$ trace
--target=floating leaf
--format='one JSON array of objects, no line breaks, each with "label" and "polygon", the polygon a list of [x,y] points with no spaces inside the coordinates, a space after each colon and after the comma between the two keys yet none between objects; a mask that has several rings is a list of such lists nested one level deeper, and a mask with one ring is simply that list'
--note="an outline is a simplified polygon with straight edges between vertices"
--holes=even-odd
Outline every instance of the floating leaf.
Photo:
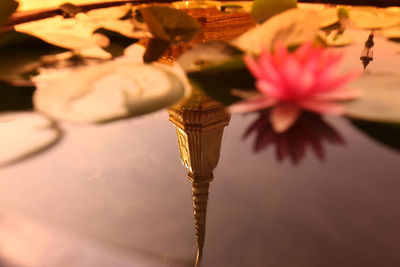
[{"label": "floating leaf", "polygon": [[400,42],[400,25],[396,27],[386,28],[382,30],[382,35],[383,35],[387,38],[393,41],[395,41]]},{"label": "floating leaf", "polygon": [[229,105],[242,99],[231,94],[232,89],[249,90],[253,90],[255,80],[248,70],[241,56],[239,56],[223,62],[217,65],[203,69],[203,70],[188,73],[189,80],[191,81],[194,86],[202,90],[216,100],[226,105]]},{"label": "floating leaf", "polygon": [[108,8],[91,11],[87,13],[77,13],[74,18],[64,18],[59,16],[21,24],[15,26],[16,31],[32,35],[54,45],[68,49],[77,50],[95,46],[100,47],[107,47],[109,44],[109,39],[103,35],[95,33],[98,29],[103,29],[117,33],[132,39],[139,38],[150,35],[141,31],[136,31],[132,19],[120,20],[119,18],[124,16],[131,10],[129,5],[125,6]]},{"label": "floating leaf", "polygon": [[[20,24],[15,26],[16,31],[32,35],[45,41],[53,45],[69,49],[80,49],[97,45],[104,46],[108,46],[101,37],[99,40],[99,35],[94,35],[93,32],[100,26],[87,20],[79,20],[72,18],[65,19],[59,15],[55,17],[49,18],[31,22]],[[83,13],[78,15],[84,15]]]},{"label": "floating leaf", "polygon": [[357,100],[349,102],[345,104],[346,112],[347,116],[356,119],[376,122],[389,123],[393,123],[400,124],[400,76],[397,74],[382,73],[370,74],[366,73],[359,78],[350,86],[362,89],[362,95]]},{"label": "floating leaf", "polygon": [[36,109],[55,119],[66,120],[77,122],[101,122],[148,113],[168,106],[173,104],[182,98],[185,92],[185,85],[180,78],[170,68],[153,65],[134,64],[121,61],[113,61],[98,65],[88,66],[65,71],[40,75],[33,80],[37,83],[38,88],[34,96],[34,105]]},{"label": "floating leaf", "polygon": [[398,125],[382,123],[378,123],[366,121],[356,120],[351,120],[351,123],[358,129],[363,132],[370,137],[382,144],[390,148],[400,152],[400,126]]},{"label": "floating leaf", "polygon": [[320,27],[323,28],[329,27],[336,24],[337,23],[339,23],[339,20],[338,9],[334,8],[326,8],[320,11],[319,12],[319,17],[321,18]]},{"label": "floating leaf", "polygon": [[282,12],[292,8],[296,8],[297,4],[297,0],[254,0],[251,12],[251,15],[254,20],[259,23],[262,23],[270,18],[275,15]]},{"label": "floating leaf", "polygon": [[244,51],[256,54],[258,54],[264,49],[268,49],[272,48],[276,41],[280,40],[287,46],[295,46],[307,41],[313,40],[317,35],[321,23],[321,19],[316,11],[295,9],[291,9],[273,17],[261,25],[254,28],[241,35],[231,43]]},{"label": "floating leaf", "polygon": [[0,114],[0,167],[3,167],[12,163],[19,161],[44,150],[57,142],[61,136],[61,131],[57,128],[53,122],[41,115],[31,112],[21,112],[19,113],[4,113]]},{"label": "floating leaf", "polygon": [[363,7],[355,8],[357,7],[352,7],[349,12],[349,19],[353,27],[363,29],[377,29],[395,26],[400,23],[400,8],[395,7],[382,9],[370,7]]},{"label": "floating leaf", "polygon": [[228,44],[224,42],[212,41],[214,42],[210,42],[201,44],[190,50],[189,50],[179,57],[178,62],[184,70],[189,72],[198,71],[205,68],[205,67],[209,67],[230,59],[235,56],[242,54],[237,48],[233,47]]},{"label": "floating leaf", "polygon": [[335,24],[339,24],[338,8],[334,7],[330,7],[324,4],[311,4],[302,3],[298,4],[298,9],[304,10],[313,11],[318,13],[320,18],[320,28],[324,28],[331,27]]},{"label": "floating leaf", "polygon": [[4,23],[16,10],[18,6],[18,2],[17,2],[13,0],[1,0],[0,9],[0,28]]},{"label": "floating leaf", "polygon": [[142,15],[144,20],[147,24],[150,31],[156,38],[166,41],[170,42],[189,41],[200,32],[200,26],[198,22],[192,17],[185,12],[180,10],[175,9],[167,6],[149,6],[139,9]]},{"label": "floating leaf", "polygon": [[132,7],[129,3],[125,5],[112,7],[96,9],[89,11],[86,14],[93,19],[104,20],[108,20],[112,19],[114,20],[123,18],[125,16],[131,11]]}]

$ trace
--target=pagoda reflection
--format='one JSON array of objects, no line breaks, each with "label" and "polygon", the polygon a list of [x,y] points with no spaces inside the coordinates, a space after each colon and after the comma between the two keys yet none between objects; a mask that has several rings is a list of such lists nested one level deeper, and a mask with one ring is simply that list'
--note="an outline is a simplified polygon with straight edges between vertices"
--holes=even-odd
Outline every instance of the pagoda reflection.
[{"label": "pagoda reflection", "polygon": [[228,125],[230,120],[230,115],[225,110],[223,106],[211,99],[202,92],[194,90],[192,96],[185,102],[169,109],[169,119],[175,125],[179,148],[180,157],[183,164],[188,172],[188,177],[192,185],[192,190],[195,226],[196,232],[197,251],[196,267],[201,258],[205,240],[207,206],[210,183],[213,179],[213,172],[219,162],[221,144],[223,136],[224,127]]}]

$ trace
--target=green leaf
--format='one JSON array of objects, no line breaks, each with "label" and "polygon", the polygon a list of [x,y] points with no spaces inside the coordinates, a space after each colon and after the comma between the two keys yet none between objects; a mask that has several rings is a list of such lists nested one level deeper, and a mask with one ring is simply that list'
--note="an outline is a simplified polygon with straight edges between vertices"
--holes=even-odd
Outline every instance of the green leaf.
[{"label": "green leaf", "polygon": [[339,8],[338,6],[337,14],[340,20],[341,19],[348,19],[349,17],[349,8],[345,6],[340,6]]},{"label": "green leaf", "polygon": [[183,11],[175,9],[170,7],[164,6],[149,6],[140,9],[143,19],[146,23],[150,31],[157,39],[161,39],[165,41],[174,42],[185,41],[189,41],[199,33],[201,28],[199,23],[192,17]]},{"label": "green leaf", "polygon": [[225,42],[214,41],[212,42],[204,43],[199,45],[194,48],[187,51],[178,58],[178,62],[185,71],[190,72],[198,71],[207,67],[213,66],[230,59],[235,56],[242,54],[241,51]]},{"label": "green leaf", "polygon": [[8,83],[0,81],[0,112],[7,111],[25,110],[29,110],[33,108],[32,98],[35,87],[33,86],[14,86]]},{"label": "green leaf", "polygon": [[306,41],[312,41],[317,36],[322,20],[317,12],[311,10],[291,9],[275,16],[265,22],[261,25],[250,30],[240,36],[236,39],[232,41],[232,44],[244,51],[255,54],[260,54],[263,49],[271,49],[278,40],[283,42],[287,47],[299,45]]},{"label": "green leaf", "polygon": [[366,73],[350,85],[349,86],[362,89],[362,94],[358,99],[346,103],[345,106],[347,116],[354,119],[377,122],[400,124],[400,75],[393,73],[382,73],[370,74]]},{"label": "green leaf", "polygon": [[297,4],[297,0],[254,0],[251,12],[251,15],[254,20],[259,23],[262,23],[270,18],[275,15],[282,12],[292,8],[296,8]]},{"label": "green leaf", "polygon": [[359,130],[363,132],[368,136],[380,143],[396,151],[400,152],[400,127],[399,125],[380,123],[370,122],[358,120],[351,120],[351,123]]},{"label": "green leaf", "polygon": [[19,4],[16,1],[12,0],[0,0],[0,27],[4,24],[9,17],[15,12]]},{"label": "green leaf", "polygon": [[240,98],[231,94],[232,89],[249,90],[254,90],[254,85],[255,79],[248,70],[241,56],[238,56],[222,63],[196,72],[189,72],[188,75],[189,79],[194,86],[202,90],[210,96],[225,105],[230,105],[240,100]]}]

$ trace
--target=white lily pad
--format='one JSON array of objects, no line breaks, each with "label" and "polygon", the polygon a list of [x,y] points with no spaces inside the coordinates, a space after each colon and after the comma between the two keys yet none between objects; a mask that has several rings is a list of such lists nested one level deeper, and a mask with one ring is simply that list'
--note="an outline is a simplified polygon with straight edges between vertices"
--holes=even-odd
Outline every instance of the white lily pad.
[{"label": "white lily pad", "polygon": [[178,101],[184,96],[186,85],[171,67],[164,66],[138,64],[122,61],[115,61],[98,65],[78,68],[58,74],[40,75],[34,79],[38,87],[34,96],[34,105],[36,109],[55,119],[86,123],[91,122],[101,122],[148,113],[171,105]]},{"label": "white lily pad", "polygon": [[351,23],[350,26],[357,28],[364,29],[378,29],[390,27],[394,26],[400,23],[400,8],[394,7],[382,9],[382,8],[365,7],[361,7],[357,8],[352,6],[349,10],[349,19]]},{"label": "white lily pad", "polygon": [[400,124],[400,75],[393,73],[379,73],[373,74],[365,73],[356,81],[351,84],[351,86],[362,89],[362,95],[357,99],[345,104],[346,112],[347,116],[356,119],[378,122]]},{"label": "white lily pad", "polygon": [[56,143],[61,136],[61,132],[55,125],[55,124],[45,117],[39,114],[31,112],[19,112],[15,113],[4,113],[0,114],[0,167],[16,162],[41,151]]},{"label": "white lily pad", "polygon": [[322,21],[317,11],[294,9],[290,9],[271,18],[262,24],[248,31],[232,41],[232,44],[244,51],[255,54],[259,54],[264,49],[270,49],[278,40],[283,42],[286,46],[298,45],[306,41],[314,40],[319,30],[320,25]]},{"label": "white lily pad", "polygon": [[123,17],[132,9],[132,5],[130,4],[126,4],[126,5],[111,7],[96,9],[87,12],[86,14],[92,18],[95,19],[104,20],[115,19],[119,19]]},{"label": "white lily pad", "polygon": [[382,35],[389,39],[400,39],[400,25],[397,25],[399,26],[388,28],[386,28],[382,30]]},{"label": "white lily pad", "polygon": [[150,34],[142,31],[136,31],[132,19],[122,20],[118,19],[127,13],[131,7],[124,6],[95,10],[86,13],[79,13],[73,18],[64,18],[60,16],[20,24],[15,26],[16,31],[31,35],[41,39],[53,45],[73,50],[96,46],[101,47],[107,47],[109,43],[108,37],[94,32],[102,28],[111,31],[116,32],[124,36],[131,38],[141,38]]},{"label": "white lily pad", "polygon": [[333,7],[328,7],[324,4],[312,4],[300,3],[302,4],[298,4],[298,8],[304,10],[314,11],[319,13],[320,19],[321,17],[320,27],[323,28],[327,27],[339,22],[338,9]]},{"label": "white lily pad", "polygon": [[16,31],[28,34],[44,40],[44,41],[53,45],[69,49],[80,49],[104,44],[104,40],[100,40],[98,35],[94,35],[93,32],[100,27],[99,26],[86,20],[71,18],[66,19],[60,16],[56,16],[54,17],[35,21],[21,24],[15,26]]}]

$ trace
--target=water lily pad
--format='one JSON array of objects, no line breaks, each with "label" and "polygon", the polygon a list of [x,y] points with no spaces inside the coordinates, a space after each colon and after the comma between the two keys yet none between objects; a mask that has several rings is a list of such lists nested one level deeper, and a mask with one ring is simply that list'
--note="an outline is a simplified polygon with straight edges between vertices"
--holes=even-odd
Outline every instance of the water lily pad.
[{"label": "water lily pad", "polygon": [[76,122],[101,122],[144,114],[172,105],[183,97],[186,89],[183,81],[174,72],[172,68],[153,65],[136,64],[122,61],[114,61],[99,65],[83,67],[65,71],[45,74],[40,75],[34,79],[38,87],[34,96],[34,106],[38,110],[57,120],[66,120]]},{"label": "water lily pad", "polygon": [[357,7],[352,7],[349,12],[349,19],[351,23],[350,25],[356,28],[365,29],[377,29],[395,26],[400,23],[400,8],[395,7],[383,9],[379,8],[367,7],[363,7],[355,8]]},{"label": "water lily pad", "polygon": [[69,49],[80,49],[97,45],[102,46],[106,46],[109,44],[104,42],[104,38],[100,38],[98,34],[94,35],[93,32],[99,27],[96,23],[91,23],[87,20],[80,20],[73,18],[64,19],[63,17],[59,16],[40,20],[21,24],[15,26],[16,31],[32,35],[45,41],[53,45]]},{"label": "water lily pad", "polygon": [[331,7],[329,7],[324,4],[312,4],[300,3],[302,4],[298,4],[298,8],[304,10],[315,11],[319,13],[319,17],[321,18],[320,27],[323,28],[329,27],[339,22],[340,15],[339,17],[339,15],[341,8]]},{"label": "water lily pad", "polygon": [[131,11],[132,7],[129,3],[125,5],[112,7],[96,9],[87,12],[86,14],[90,17],[94,19],[102,20],[119,19],[123,17],[129,12]]},{"label": "water lily pad", "polygon": [[232,89],[249,90],[254,90],[254,86],[255,80],[251,73],[248,70],[241,56],[237,56],[215,65],[207,67],[199,71],[189,72],[188,75],[189,79],[196,88],[200,89],[216,100],[225,105],[230,105],[240,100],[240,98],[231,94]]},{"label": "water lily pad", "polygon": [[96,33],[97,30],[102,29],[114,32],[132,39],[150,35],[142,31],[136,31],[135,27],[131,19],[122,20],[118,19],[130,11],[130,6],[123,6],[96,10],[86,13],[78,13],[72,18],[65,18],[58,16],[21,24],[15,26],[16,31],[32,35],[45,41],[53,45],[73,50],[82,49],[95,46],[102,47],[107,47],[109,44],[109,39],[104,35]]},{"label": "water lily pad", "polygon": [[273,16],[289,9],[296,8],[297,4],[297,0],[254,0],[251,12],[251,15],[254,20],[259,23],[263,23],[264,22]]},{"label": "water lily pad", "polygon": [[346,112],[347,116],[356,119],[376,122],[389,123],[393,123],[400,124],[400,75],[393,73],[382,73],[370,74],[366,73],[349,86],[362,89],[362,95],[357,100],[349,102],[345,104]]},{"label": "water lily pad", "polygon": [[232,44],[242,50],[250,53],[259,54],[264,49],[270,49],[278,40],[283,42],[286,46],[298,45],[306,41],[309,41],[314,39],[318,33],[321,23],[321,19],[316,11],[295,9],[291,9],[275,16],[263,23],[263,24],[252,29],[243,34],[236,39],[232,41]]},{"label": "water lily pad", "polygon": [[56,127],[54,123],[42,115],[31,112],[19,112],[17,113],[4,113],[0,114],[0,167],[4,167],[4,166],[26,158],[32,155],[42,151],[54,144],[61,138],[61,131]]},{"label": "water lily pad", "polygon": [[241,53],[237,48],[233,47],[228,44],[224,42],[213,41],[207,43],[201,44],[192,49],[187,51],[179,57],[178,62],[182,68],[186,71],[191,72],[200,70],[217,64],[230,59],[234,56],[240,55]]},{"label": "water lily pad", "polygon": [[391,40],[400,42],[400,24],[399,26],[388,28],[383,29],[382,31],[382,35]]}]

